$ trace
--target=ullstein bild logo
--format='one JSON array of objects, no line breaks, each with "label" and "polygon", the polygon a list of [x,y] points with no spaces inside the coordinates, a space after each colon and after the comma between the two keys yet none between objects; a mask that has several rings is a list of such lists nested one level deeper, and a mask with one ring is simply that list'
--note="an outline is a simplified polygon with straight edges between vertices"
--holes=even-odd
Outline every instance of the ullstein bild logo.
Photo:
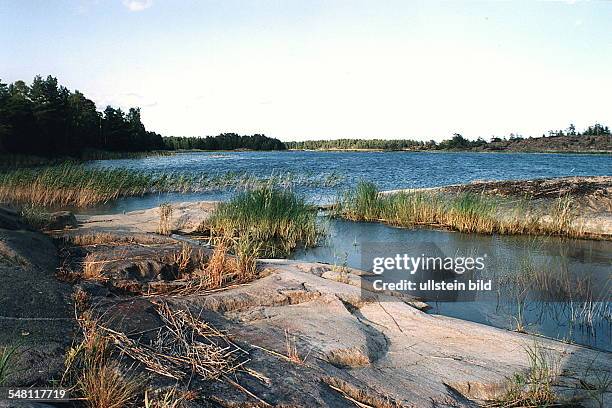
[{"label": "ullstein bild logo", "polygon": [[474,300],[476,293],[491,291],[493,286],[491,280],[485,278],[487,254],[477,254],[472,250],[469,254],[455,253],[451,256],[446,255],[438,246],[432,243],[398,243],[394,244],[384,243],[363,243],[362,248],[362,268],[373,273],[362,281],[362,290],[369,292],[399,292],[417,296],[426,300],[455,301],[459,300],[464,301]]}]

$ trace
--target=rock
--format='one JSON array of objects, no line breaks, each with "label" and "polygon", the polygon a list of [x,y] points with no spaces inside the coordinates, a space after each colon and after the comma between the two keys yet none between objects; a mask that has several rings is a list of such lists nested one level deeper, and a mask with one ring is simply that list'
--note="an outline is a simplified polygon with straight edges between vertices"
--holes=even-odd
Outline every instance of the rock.
[{"label": "rock", "polygon": [[111,295],[109,289],[102,284],[98,282],[94,281],[84,281],[75,286],[75,289],[80,289],[89,295],[93,297],[106,297]]},{"label": "rock", "polygon": [[51,230],[60,230],[70,228],[75,228],[78,224],[76,218],[72,212],[66,211],[61,211],[48,214],[46,222],[45,221],[44,229]]},{"label": "rock", "polygon": [[26,226],[21,222],[19,214],[15,211],[0,206],[0,229],[15,230],[22,229],[26,229]]},{"label": "rock", "polygon": [[76,331],[76,323],[74,319],[74,311],[71,301],[72,288],[67,284],[59,282],[55,277],[58,260],[57,250],[50,238],[40,233],[32,231],[0,229],[0,278],[3,282],[0,286],[0,348],[18,346],[13,365],[16,369],[8,378],[6,386],[27,386],[33,384],[44,384],[52,378],[58,378],[63,368],[65,351],[70,345]]}]

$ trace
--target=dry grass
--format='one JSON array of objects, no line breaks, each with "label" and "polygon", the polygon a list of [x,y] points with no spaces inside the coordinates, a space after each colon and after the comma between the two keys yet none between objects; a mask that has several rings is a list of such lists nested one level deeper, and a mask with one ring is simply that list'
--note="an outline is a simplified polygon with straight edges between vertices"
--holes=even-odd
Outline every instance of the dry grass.
[{"label": "dry grass", "polygon": [[101,260],[94,254],[87,254],[82,263],[83,267],[83,277],[86,279],[97,280],[101,280],[104,278],[102,274],[103,266],[105,262]]},{"label": "dry grass", "polygon": [[384,396],[377,393],[367,391],[361,388],[354,386],[347,382],[335,377],[323,377],[322,381],[334,390],[338,392],[346,399],[361,408],[408,408],[409,406],[399,401],[397,401],[387,396]]},{"label": "dry grass", "polygon": [[172,259],[173,263],[177,265],[179,272],[179,274],[183,274],[188,273],[191,268],[192,262],[192,255],[193,251],[191,246],[184,243],[181,245],[181,249],[174,253]]},{"label": "dry grass", "polygon": [[74,235],[67,235],[64,239],[67,243],[78,246],[114,245],[115,246],[125,244],[134,244],[151,245],[163,243],[162,239],[144,235],[135,236],[133,235],[126,235],[103,232],[93,232]]},{"label": "dry grass", "polygon": [[101,334],[95,321],[91,317],[91,312],[86,312],[81,315],[79,322],[83,331],[83,341],[69,349],[65,361],[65,371],[60,383],[64,386],[71,385],[73,389],[85,398],[85,405],[91,408],[123,408],[136,400],[141,387],[142,378],[130,374],[123,371],[119,363],[111,358],[111,345],[108,338]]},{"label": "dry grass", "polygon": [[89,309],[91,298],[87,292],[80,288],[78,288],[73,292],[72,297],[77,313],[82,313]]},{"label": "dry grass", "polygon": [[196,397],[193,392],[181,392],[176,388],[172,388],[168,390],[157,392],[154,391],[150,393],[149,390],[145,390],[144,397],[144,408],[179,408],[184,406],[185,401],[193,400]]},{"label": "dry grass", "polygon": [[141,387],[140,380],[134,377],[130,377],[122,372],[119,363],[113,361],[92,365],[86,368],[79,379],[78,385],[86,399],[86,405],[92,408],[121,408],[125,407],[136,399]]},{"label": "dry grass", "polygon": [[289,330],[285,330],[286,357],[292,362],[300,365],[305,362],[305,358],[302,358],[299,353],[297,348],[296,337],[290,334]]},{"label": "dry grass", "polygon": [[350,368],[367,366],[370,364],[370,360],[361,348],[355,347],[332,350],[326,354],[326,360],[336,367],[345,368]]},{"label": "dry grass", "polygon": [[159,332],[154,342],[150,344],[144,344],[125,335],[107,328],[101,328],[105,333],[123,353],[143,365],[148,371],[177,380],[185,379],[194,374],[198,375],[208,380],[217,378],[234,371],[245,363],[239,357],[243,351],[228,340],[225,335],[211,326],[195,317],[187,310],[172,310],[166,303],[156,303],[156,310],[165,325]]},{"label": "dry grass", "polygon": [[159,210],[160,216],[158,230],[157,232],[162,235],[167,235],[165,236],[171,235],[172,231],[171,224],[173,209],[172,205],[169,203],[164,203],[159,206]]}]

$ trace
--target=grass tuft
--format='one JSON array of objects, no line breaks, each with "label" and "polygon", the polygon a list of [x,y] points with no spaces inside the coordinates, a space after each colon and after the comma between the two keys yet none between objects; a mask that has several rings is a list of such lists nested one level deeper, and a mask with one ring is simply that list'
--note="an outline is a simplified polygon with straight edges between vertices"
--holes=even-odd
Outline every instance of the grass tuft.
[{"label": "grass tuft", "polygon": [[262,257],[279,257],[286,256],[299,246],[311,247],[316,245],[320,234],[316,221],[316,208],[305,203],[304,199],[291,192],[267,186],[240,193],[228,202],[220,204],[209,219],[199,228],[203,230],[209,230],[212,237],[217,240],[231,238],[239,241],[243,246],[246,238],[254,244]]}]

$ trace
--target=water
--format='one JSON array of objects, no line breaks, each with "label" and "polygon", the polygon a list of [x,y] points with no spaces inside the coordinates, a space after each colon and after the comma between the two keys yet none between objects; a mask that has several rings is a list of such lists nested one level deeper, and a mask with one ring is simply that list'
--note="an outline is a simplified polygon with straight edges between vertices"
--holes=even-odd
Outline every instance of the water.
[{"label": "water", "polygon": [[[87,165],[94,167],[114,167],[172,174],[223,176],[229,173],[235,177],[245,175],[263,178],[273,177],[307,197],[310,202],[328,203],[334,200],[339,192],[362,180],[372,181],[384,190],[438,186],[465,183],[475,180],[525,179],[547,177],[612,174],[612,157],[603,155],[495,153],[447,152],[326,152],[290,151],[286,152],[214,152],[181,153],[172,156],[150,157],[135,159],[92,161]],[[165,201],[224,200],[232,193],[226,189],[196,193],[184,194],[169,193],[122,199],[96,210],[103,212],[121,212],[155,207]]]},{"label": "water", "polygon": [[[610,296],[612,259],[612,242],[568,239],[470,234],[435,230],[398,228],[376,223],[365,223],[324,219],[328,235],[325,244],[314,249],[302,250],[294,254],[295,259],[330,263],[339,267],[344,265],[372,272],[371,262],[361,257],[371,243],[384,243],[389,247],[399,245],[418,256],[423,248],[428,248],[427,255],[433,255],[432,249],[447,256],[484,256],[486,269],[471,279],[480,278],[492,279],[493,290],[473,293],[460,292],[451,300],[437,301],[425,295],[425,299],[431,307],[430,312],[477,322],[502,328],[515,329],[519,318],[526,331],[564,340],[612,351],[612,300]],[[551,290],[542,294],[537,290],[524,290],[523,282],[507,278],[515,276],[527,266],[534,268],[532,274],[542,274],[550,282]],[[431,278],[416,276],[417,281]],[[425,293],[411,292],[420,296]],[[588,312],[594,313],[589,319]],[[596,304],[590,300],[600,300]]]},{"label": "water", "polygon": [[[496,284],[493,291],[457,295],[451,300],[428,299],[432,312],[504,328],[515,328],[519,324],[528,331],[612,351],[612,335],[610,289],[612,262],[612,242],[454,233],[442,231],[402,229],[376,224],[326,220],[329,235],[327,245],[294,254],[294,258],[369,269],[362,262],[362,248],[373,242],[413,246],[428,243],[444,254],[486,254],[486,268],[478,277],[490,279]],[[548,177],[612,174],[612,158],[606,155],[455,153],[368,152],[300,152],[202,152],[136,159],[94,161],[87,165],[94,167],[115,167],[190,176],[206,175],[233,178],[274,178],[278,184],[291,188],[314,203],[331,203],[340,192],[362,180],[374,181],[382,190],[441,186],[483,180],[524,179]],[[121,199],[89,211],[95,213],[109,213],[156,207],[166,201],[225,200],[235,192],[231,187],[187,194],[169,193]],[[544,280],[525,290],[526,283],[515,278],[526,266],[526,260],[529,267],[534,269],[526,275]],[[537,288],[537,284],[547,285],[547,292]]]}]

